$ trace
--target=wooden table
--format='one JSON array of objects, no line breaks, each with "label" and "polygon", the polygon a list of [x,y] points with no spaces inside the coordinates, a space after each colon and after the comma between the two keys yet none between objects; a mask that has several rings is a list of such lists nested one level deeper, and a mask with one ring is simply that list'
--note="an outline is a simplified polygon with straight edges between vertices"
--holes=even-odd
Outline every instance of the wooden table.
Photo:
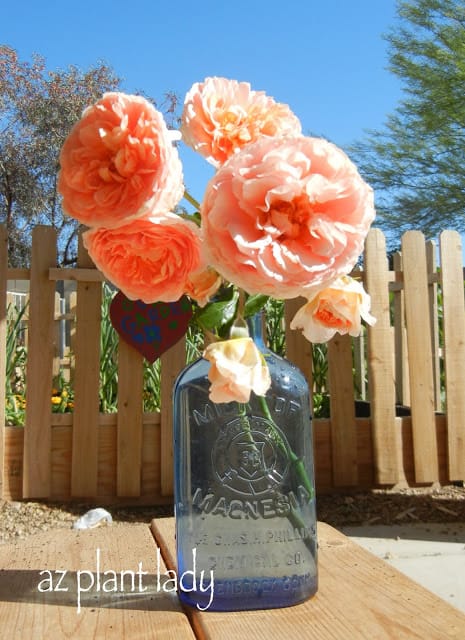
[{"label": "wooden table", "polygon": [[88,531],[58,530],[39,534],[13,545],[0,546],[0,637],[7,639],[113,638],[124,639],[166,639],[277,640],[283,639],[310,640],[400,640],[407,639],[436,640],[465,639],[465,615],[360,547],[328,525],[319,523],[319,556],[320,586],[316,596],[304,604],[284,609],[228,613],[183,611],[170,583],[167,568],[174,571],[174,519],[164,518],[152,522],[151,526],[140,524],[117,524]]}]

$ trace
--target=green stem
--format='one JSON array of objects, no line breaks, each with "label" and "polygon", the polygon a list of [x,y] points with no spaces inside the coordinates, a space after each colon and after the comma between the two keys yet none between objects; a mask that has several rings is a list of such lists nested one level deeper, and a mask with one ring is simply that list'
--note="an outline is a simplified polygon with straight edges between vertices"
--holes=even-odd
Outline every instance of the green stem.
[{"label": "green stem", "polygon": [[[314,495],[313,487],[308,477],[302,460],[298,458],[289,446],[282,438],[270,412],[265,396],[257,396],[264,416],[266,417],[273,429],[275,440],[292,464],[297,475],[310,496]],[[255,444],[251,431],[247,413],[246,404],[238,403],[240,417],[248,437],[251,444]],[[292,508],[288,518],[294,528],[305,529],[305,523],[295,509]],[[310,546],[309,541],[305,541],[306,546]]]},{"label": "green stem", "polygon": [[200,203],[193,197],[192,197],[186,189],[184,192],[184,198],[191,204],[195,207],[197,211],[200,211]]},{"label": "green stem", "polygon": [[272,425],[275,438],[282,451],[286,454],[302,484],[311,497],[314,495],[314,489],[309,479],[303,462],[294,452],[287,443],[282,438],[279,432],[271,414],[265,396],[257,396],[263,413],[270,423]]}]

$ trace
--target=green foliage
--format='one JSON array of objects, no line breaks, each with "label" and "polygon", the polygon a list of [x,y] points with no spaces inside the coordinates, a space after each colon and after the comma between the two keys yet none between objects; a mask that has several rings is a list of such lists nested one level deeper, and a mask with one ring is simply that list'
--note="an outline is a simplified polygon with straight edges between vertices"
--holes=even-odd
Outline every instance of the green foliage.
[{"label": "green foliage", "polygon": [[[26,308],[19,311],[12,305],[8,310],[7,345],[6,420],[8,425],[23,425],[25,416],[25,395],[26,383],[25,376],[27,353],[23,337],[24,332],[23,321]],[[109,319],[109,307],[114,294],[113,287],[104,284],[102,300],[102,317],[100,343],[100,367],[99,410],[104,413],[116,412],[118,408],[117,398],[118,388],[118,336]],[[260,296],[249,297],[249,306],[245,305],[248,314],[264,309],[266,326],[267,346],[278,355],[285,356],[284,301]],[[314,416],[318,418],[329,416],[329,398],[327,386],[328,365],[326,345],[314,344],[312,348],[314,382],[313,389]],[[154,412],[160,410],[160,360],[152,364],[144,360],[143,385],[143,412]],[[74,393],[68,370],[62,369],[54,380],[51,392],[51,412],[58,413],[72,412],[74,408]],[[204,333],[195,323],[191,323],[186,336],[187,352],[187,362],[191,362],[201,356],[203,349]],[[238,299],[229,289],[221,294],[225,297],[216,309],[227,309],[228,305],[237,305]],[[228,312],[222,316],[228,323]]]},{"label": "green foliage", "polygon": [[31,228],[37,224],[50,224],[59,231],[60,263],[73,262],[75,251],[76,221],[63,216],[56,187],[59,164],[59,153],[65,138],[74,124],[80,117],[84,108],[100,97],[103,92],[116,89],[120,81],[111,68],[101,63],[84,70],[71,66],[63,70],[47,71],[44,58],[34,54],[31,63],[20,60],[16,51],[5,45],[0,45],[0,220],[7,225],[9,243],[9,257],[11,266],[24,266],[28,264]]},{"label": "green foliage", "polygon": [[265,314],[266,331],[267,341],[267,346],[276,354],[284,357],[285,353],[285,336],[284,305],[284,301],[269,298],[266,303],[264,310]]},{"label": "green foliage", "polygon": [[194,315],[194,322],[202,329],[210,332],[215,330],[220,337],[226,337],[229,333],[231,325],[236,316],[239,299],[239,292],[234,286],[229,285],[222,287],[215,297],[213,301],[208,303],[205,307],[197,309]]},{"label": "green foliage", "polygon": [[6,420],[6,424],[17,425],[24,424],[25,412],[25,402],[24,398],[25,390],[25,371],[27,355],[26,349],[24,345],[24,336],[23,317],[26,311],[26,305],[19,312],[14,305],[8,305],[7,314],[6,366],[5,408]]},{"label": "green foliage", "polygon": [[380,131],[369,131],[366,138],[349,149],[361,172],[375,190],[377,200],[378,224],[388,231],[394,240],[410,227],[421,230],[429,237],[433,237],[446,227],[465,231],[465,179],[463,169],[463,157],[465,146],[465,102],[462,97],[465,78],[465,6],[462,0],[400,0],[398,4],[398,20],[386,38],[389,45],[390,70],[403,82],[403,98],[394,112],[388,118],[384,129]]}]

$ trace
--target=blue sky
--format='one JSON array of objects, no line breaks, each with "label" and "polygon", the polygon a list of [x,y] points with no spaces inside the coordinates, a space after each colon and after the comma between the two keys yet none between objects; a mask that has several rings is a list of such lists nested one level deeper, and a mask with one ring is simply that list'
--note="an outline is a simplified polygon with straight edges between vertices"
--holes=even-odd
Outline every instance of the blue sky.
[{"label": "blue sky", "polygon": [[[342,147],[362,137],[365,129],[382,127],[386,117],[395,107],[401,95],[400,81],[388,71],[387,42],[381,37],[396,21],[396,0],[238,0],[227,2],[204,0],[198,3],[176,0],[172,3],[149,0],[130,1],[108,0],[69,2],[22,0],[3,2],[0,30],[0,42],[16,49],[22,59],[29,60],[33,51],[44,55],[49,69],[63,68],[71,64],[86,68],[100,60],[109,64],[124,81],[123,91],[134,92],[141,89],[156,99],[161,99],[165,91],[175,91],[182,99],[194,82],[216,75],[250,82],[254,89],[263,90],[278,101],[288,103],[301,120],[304,133],[324,136]],[[186,183],[192,193],[200,199],[211,169],[203,159],[183,148],[181,152]]]}]

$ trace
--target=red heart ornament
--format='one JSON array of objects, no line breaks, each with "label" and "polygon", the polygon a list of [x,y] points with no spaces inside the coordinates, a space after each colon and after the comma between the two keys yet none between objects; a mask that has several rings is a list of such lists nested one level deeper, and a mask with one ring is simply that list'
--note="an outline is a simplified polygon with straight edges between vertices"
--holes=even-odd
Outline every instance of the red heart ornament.
[{"label": "red heart ornament", "polygon": [[110,305],[109,313],[112,324],[123,340],[133,347],[143,355],[148,361],[152,363],[174,344],[179,341],[186,332],[193,313],[191,304],[187,297],[183,296],[178,301],[169,303],[159,302],[147,304],[139,300],[129,300],[122,292],[118,292],[114,297]]}]

